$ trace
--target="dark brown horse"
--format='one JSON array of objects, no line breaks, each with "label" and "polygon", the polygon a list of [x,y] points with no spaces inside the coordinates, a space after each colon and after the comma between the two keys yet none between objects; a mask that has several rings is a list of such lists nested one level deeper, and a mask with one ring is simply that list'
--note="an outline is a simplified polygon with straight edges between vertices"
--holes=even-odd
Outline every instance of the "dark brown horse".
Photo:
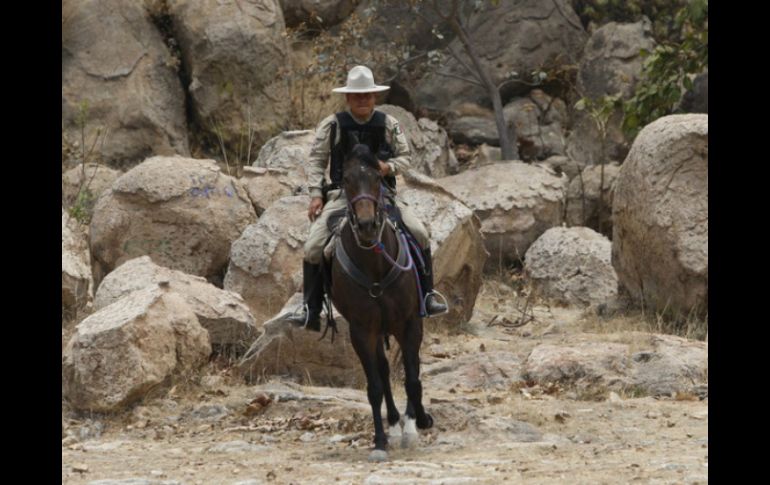
[{"label": "dark brown horse", "polygon": [[[404,235],[397,231],[387,217],[384,205],[385,195],[377,161],[367,145],[355,145],[344,164],[343,188],[348,200],[348,223],[344,225],[336,244],[332,273],[331,297],[334,305],[349,323],[351,342],[362,364],[367,380],[367,391],[373,414],[375,433],[374,442],[375,448],[369,456],[369,461],[382,461],[387,459],[388,438],[385,433],[381,412],[383,396],[386,404],[390,439],[400,435],[402,447],[409,446],[417,442],[417,428],[428,429],[433,425],[433,419],[425,410],[422,403],[422,387],[419,377],[419,352],[423,335],[423,324],[419,312],[419,300],[414,264]],[[383,344],[390,334],[394,337],[401,348],[405,370],[405,386],[408,399],[402,435],[399,413],[394,402],[389,379],[389,365]]]}]

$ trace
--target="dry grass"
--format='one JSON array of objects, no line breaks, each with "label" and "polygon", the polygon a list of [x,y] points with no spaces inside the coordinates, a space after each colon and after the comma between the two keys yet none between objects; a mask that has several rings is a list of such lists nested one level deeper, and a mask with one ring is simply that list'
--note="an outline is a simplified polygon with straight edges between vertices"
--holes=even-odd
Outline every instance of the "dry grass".
[{"label": "dry grass", "polygon": [[581,331],[599,333],[636,332],[669,334],[696,340],[705,340],[708,332],[708,317],[701,319],[691,315],[685,319],[678,320],[667,318],[660,312],[654,314],[638,309],[629,309],[607,318],[599,316],[590,308],[581,321]]}]

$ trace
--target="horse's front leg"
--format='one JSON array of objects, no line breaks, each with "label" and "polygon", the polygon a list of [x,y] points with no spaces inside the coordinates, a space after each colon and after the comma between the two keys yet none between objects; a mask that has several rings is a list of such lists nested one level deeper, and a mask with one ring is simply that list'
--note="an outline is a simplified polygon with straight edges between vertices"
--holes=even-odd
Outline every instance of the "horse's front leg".
[{"label": "horse's front leg", "polygon": [[393,398],[390,382],[390,374],[389,363],[384,348],[384,343],[383,338],[378,338],[377,351],[378,366],[380,377],[382,381],[387,412],[387,418],[389,426],[388,435],[388,439],[399,438],[402,436],[400,421],[400,415]]},{"label": "horse's front leg", "polygon": [[369,454],[369,461],[387,461],[387,437],[384,431],[381,413],[381,406],[383,398],[384,389],[377,360],[377,334],[372,331],[365,330],[358,325],[351,322],[351,340],[354,348],[362,364],[367,380],[367,394],[372,410],[375,432],[374,441],[375,449]]},{"label": "horse's front leg", "polygon": [[402,348],[405,373],[405,386],[408,399],[402,442],[402,447],[410,447],[417,443],[418,437],[416,428],[423,429],[430,429],[433,425],[433,418],[425,411],[422,401],[422,385],[419,378],[420,368],[419,352],[422,340],[422,322],[419,318],[407,323],[407,329]]}]

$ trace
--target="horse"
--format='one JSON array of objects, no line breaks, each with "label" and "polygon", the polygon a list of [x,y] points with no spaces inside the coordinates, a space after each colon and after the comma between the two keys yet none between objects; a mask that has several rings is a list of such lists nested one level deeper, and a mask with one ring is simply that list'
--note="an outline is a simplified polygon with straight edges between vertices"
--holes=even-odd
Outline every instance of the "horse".
[{"label": "horse", "polygon": [[[422,403],[422,385],[419,378],[420,368],[419,352],[423,336],[423,331],[415,263],[410,253],[405,235],[398,230],[386,215],[384,189],[378,162],[367,145],[356,144],[343,162],[343,189],[348,201],[347,222],[342,228],[336,241],[331,269],[331,299],[335,307],[348,321],[352,345],[362,365],[367,381],[367,393],[374,421],[374,449],[369,456],[369,461],[387,461],[388,438],[385,434],[381,412],[381,404],[384,396],[387,409],[388,435],[392,438],[401,437],[401,447],[411,447],[418,441],[418,429],[430,429],[434,419],[426,412]],[[389,379],[390,370],[384,347],[392,334],[401,348],[405,373],[405,387],[408,400],[402,434],[399,412],[394,402]]]}]

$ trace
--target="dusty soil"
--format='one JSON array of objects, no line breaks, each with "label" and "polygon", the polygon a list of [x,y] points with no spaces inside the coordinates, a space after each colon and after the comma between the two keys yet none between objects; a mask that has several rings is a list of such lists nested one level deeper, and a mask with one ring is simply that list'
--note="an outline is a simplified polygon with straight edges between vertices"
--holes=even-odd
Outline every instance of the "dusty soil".
[{"label": "dusty soil", "polygon": [[[689,395],[663,397],[610,395],[606,390],[578,391],[567,387],[530,385],[501,370],[498,375],[427,373],[423,376],[424,402],[435,420],[434,428],[422,433],[417,447],[402,449],[398,441],[392,442],[387,463],[367,462],[374,431],[364,389],[334,389],[294,383],[279,377],[252,387],[240,384],[214,365],[200,383],[179,386],[161,397],[148,396],[140,406],[114,417],[74,415],[63,403],[62,483],[69,484],[303,484],[307,483],[430,484],[568,483],[573,484],[631,483],[704,483],[708,481],[708,400]],[[515,319],[515,312],[485,287],[482,304],[460,336],[428,331],[422,353],[424,369],[436,369],[441,363],[472,362],[482,353],[508,352],[515,355],[505,368],[515,368],[538,343],[572,342],[576,339],[630,340],[637,332],[587,333],[581,310],[536,307],[537,320],[517,329],[486,325],[496,313]],[[397,403],[402,410],[406,400],[400,373],[393,377]]]}]

